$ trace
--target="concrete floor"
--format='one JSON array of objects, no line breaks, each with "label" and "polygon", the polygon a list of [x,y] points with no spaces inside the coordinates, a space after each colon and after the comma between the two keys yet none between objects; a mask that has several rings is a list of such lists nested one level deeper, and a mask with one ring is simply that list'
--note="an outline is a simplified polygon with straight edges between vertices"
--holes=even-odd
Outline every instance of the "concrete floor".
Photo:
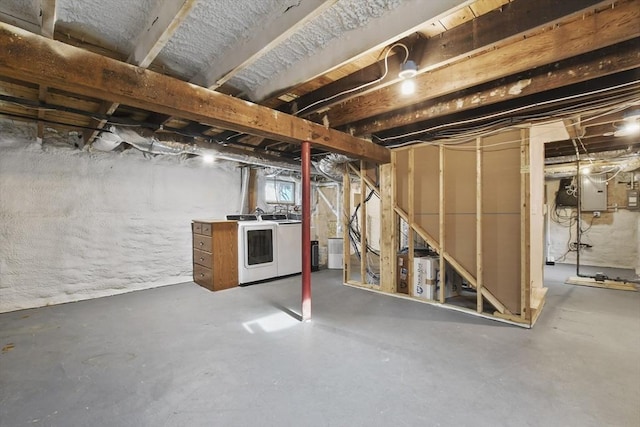
[{"label": "concrete floor", "polygon": [[528,330],[416,302],[381,295],[340,285],[341,271],[325,270],[313,274],[313,321],[299,324],[287,312],[299,307],[299,277],[214,293],[189,283],[77,303],[2,314],[0,322],[0,426],[468,426],[639,426],[640,418],[640,293],[562,285],[562,279],[575,273],[569,266],[548,267],[548,294],[546,308],[534,329]]}]

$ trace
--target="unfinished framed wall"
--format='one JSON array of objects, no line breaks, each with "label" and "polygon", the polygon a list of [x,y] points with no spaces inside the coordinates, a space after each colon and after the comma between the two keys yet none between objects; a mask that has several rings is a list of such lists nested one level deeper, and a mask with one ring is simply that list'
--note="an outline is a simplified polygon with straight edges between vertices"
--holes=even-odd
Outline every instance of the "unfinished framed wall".
[{"label": "unfinished framed wall", "polygon": [[[416,287],[410,285],[406,297],[430,303],[443,304],[464,311],[530,326],[535,322],[544,303],[543,270],[544,144],[530,145],[528,128],[507,130],[473,140],[417,145],[393,150],[391,164],[379,166],[379,185],[369,179],[366,169],[354,170],[363,188],[375,189],[381,196],[380,284],[368,283],[353,276],[353,266],[345,267],[345,282],[389,293],[398,293],[398,262],[403,262],[398,253],[404,249],[408,283],[413,284],[417,278],[414,263],[419,250],[427,249],[437,264],[437,281],[426,286],[436,286],[435,292],[417,295]],[[350,191],[345,191],[345,207],[351,206]],[[406,238],[401,234],[402,222],[408,224]],[[408,247],[401,248],[399,242],[405,240]],[[345,189],[353,180],[345,179]],[[362,239],[366,241],[366,231]]]}]

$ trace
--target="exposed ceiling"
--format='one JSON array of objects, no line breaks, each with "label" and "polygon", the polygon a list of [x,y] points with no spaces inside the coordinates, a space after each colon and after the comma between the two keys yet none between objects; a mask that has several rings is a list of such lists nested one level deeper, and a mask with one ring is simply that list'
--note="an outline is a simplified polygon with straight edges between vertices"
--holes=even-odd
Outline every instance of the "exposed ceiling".
[{"label": "exposed ceiling", "polygon": [[[547,157],[616,150],[639,151],[638,135],[623,136],[622,127],[640,107],[640,0],[610,1],[580,0],[474,0],[198,0],[1,0],[0,11],[0,93],[0,117],[37,121],[40,138],[51,132],[80,132],[79,145],[90,143],[111,124],[126,125],[168,140],[221,145],[289,158],[297,157],[301,138],[311,140],[316,154],[335,151],[384,162],[382,147],[453,138],[468,138],[490,129],[552,118],[564,120],[569,138],[546,145]],[[414,95],[401,95],[398,73],[407,59],[417,63]],[[262,109],[240,99],[267,107]],[[211,96],[203,88],[218,92]]]}]

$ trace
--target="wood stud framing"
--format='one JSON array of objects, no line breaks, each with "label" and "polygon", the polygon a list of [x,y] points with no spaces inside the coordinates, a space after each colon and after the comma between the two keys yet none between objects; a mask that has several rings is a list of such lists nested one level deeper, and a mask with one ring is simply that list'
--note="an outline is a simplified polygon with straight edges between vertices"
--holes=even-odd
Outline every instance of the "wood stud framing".
[{"label": "wood stud framing", "polygon": [[365,140],[289,115],[181,81],[33,34],[8,24],[0,23],[0,74],[8,77],[39,84],[47,84],[58,89],[86,96],[96,96],[111,101],[164,114],[180,116],[187,119],[244,133],[278,139],[298,144],[305,140],[331,151],[371,160],[380,163],[390,162],[390,153],[388,149]]},{"label": "wood stud framing", "polygon": [[[455,204],[445,207],[446,197],[456,197],[455,191],[449,194],[446,168],[456,168],[455,157],[448,158],[447,151],[453,149],[442,145],[424,150],[425,144],[392,150],[392,163],[381,168],[382,229],[385,236],[393,229],[394,238],[381,245],[381,284],[377,287],[362,281],[344,281],[350,284],[389,293],[396,293],[396,284],[398,217],[408,223],[409,269],[409,283],[412,284],[414,238],[417,234],[439,255],[440,283],[446,283],[447,265],[457,271],[476,292],[475,310],[461,309],[471,313],[517,323],[530,328],[535,322],[543,305],[546,290],[538,277],[529,272],[539,260],[531,254],[530,240],[535,238],[537,232],[531,224],[532,205],[541,201],[532,202],[533,186],[542,184],[531,181],[529,172],[531,168],[542,169],[544,156],[530,156],[529,132],[527,128],[505,133],[496,140],[478,137],[464,146],[474,159],[475,171],[467,174],[474,187],[473,214],[474,234],[472,238],[476,248],[474,270],[468,270],[458,259],[455,247],[447,248],[447,227],[456,225],[447,221],[448,216],[468,215],[464,212],[456,212]],[[417,211],[425,191],[438,191],[438,234],[435,238],[423,227],[421,214]],[[437,156],[437,179],[419,192],[416,191],[416,167],[426,154]],[[512,197],[517,197],[518,212],[511,212],[514,203],[494,205],[500,188],[487,189],[487,185],[494,185],[496,181],[517,181],[515,193]],[[502,259],[506,249],[511,257],[520,251],[517,265],[491,262],[485,266],[485,258]],[[439,304],[450,304],[445,294],[445,286],[441,286],[434,302],[419,298],[410,291],[409,296],[424,302]],[[491,171],[493,177],[485,183],[486,168],[495,167],[496,163],[511,162],[498,171]],[[515,287],[518,295],[517,312],[506,305]],[[508,220],[513,223],[517,217],[516,235],[508,235],[510,228],[503,229],[502,223]],[[517,270],[517,276],[496,274],[495,268]],[[494,281],[516,276],[516,281],[498,284],[487,282],[490,276]],[[509,144],[510,155],[503,154],[503,146],[496,150],[491,146]],[[366,189],[364,165],[359,173],[362,188]],[[399,173],[407,179],[407,188],[400,188]],[[350,207],[349,190],[345,186],[345,208]],[[483,223],[486,218],[493,220],[493,226]],[[494,239],[494,244],[486,245],[486,239]],[[487,268],[494,269],[493,274],[486,275]],[[487,164],[484,160],[485,156],[493,156]],[[491,200],[492,206],[485,206],[485,200]],[[512,242],[505,245],[501,243],[506,238]],[[366,197],[362,190],[360,202]],[[515,252],[511,249],[514,244],[518,248]],[[491,235],[484,235],[486,227]],[[397,156],[402,152],[402,160]]]},{"label": "wood stud framing", "polygon": [[476,249],[476,280],[477,302],[477,312],[482,313],[484,309],[482,294],[483,288],[483,260],[481,248],[482,248],[482,215],[483,211],[482,196],[482,140],[479,136],[476,141]]}]

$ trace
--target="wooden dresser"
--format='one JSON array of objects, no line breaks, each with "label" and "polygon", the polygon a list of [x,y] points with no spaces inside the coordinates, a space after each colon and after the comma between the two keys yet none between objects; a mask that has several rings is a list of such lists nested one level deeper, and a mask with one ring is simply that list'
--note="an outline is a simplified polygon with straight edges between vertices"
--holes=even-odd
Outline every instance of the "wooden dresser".
[{"label": "wooden dresser", "polygon": [[193,251],[193,278],[196,283],[212,291],[230,288],[238,285],[238,250],[237,246],[238,234],[237,221],[193,220],[192,225]]}]

